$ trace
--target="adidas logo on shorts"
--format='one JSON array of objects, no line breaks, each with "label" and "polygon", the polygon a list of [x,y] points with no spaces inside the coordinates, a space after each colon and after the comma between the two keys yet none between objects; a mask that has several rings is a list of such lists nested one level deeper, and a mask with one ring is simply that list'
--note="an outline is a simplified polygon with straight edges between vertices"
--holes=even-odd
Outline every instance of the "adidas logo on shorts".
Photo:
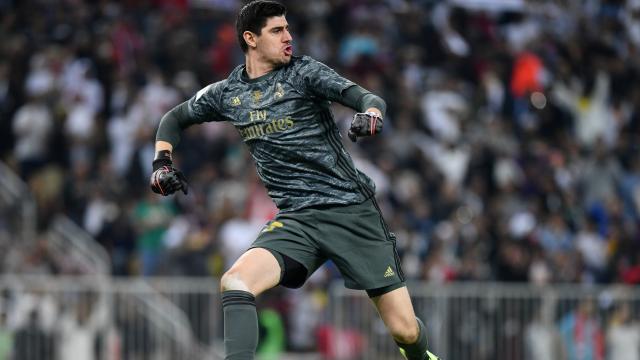
[{"label": "adidas logo on shorts", "polygon": [[390,277],[395,275],[395,274],[391,267],[389,265],[385,273],[384,272],[384,276],[385,278]]}]

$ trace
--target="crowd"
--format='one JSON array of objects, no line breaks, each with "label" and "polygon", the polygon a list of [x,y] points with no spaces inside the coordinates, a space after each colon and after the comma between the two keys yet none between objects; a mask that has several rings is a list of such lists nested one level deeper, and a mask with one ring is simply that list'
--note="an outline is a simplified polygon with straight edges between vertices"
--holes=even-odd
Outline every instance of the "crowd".
[{"label": "crowd", "polygon": [[[353,144],[344,141],[359,168],[375,180],[380,205],[396,237],[406,278],[434,282],[494,280],[537,283],[640,283],[640,89],[636,85],[640,79],[640,0],[540,1],[320,0],[311,2],[286,1],[296,54],[308,54],[384,98],[389,106],[382,135]],[[0,1],[0,157],[28,183],[38,204],[38,232],[44,232],[55,214],[65,214],[84,228],[110,253],[114,275],[161,275],[218,276],[247,248],[264,223],[278,211],[266,194],[237,132],[230,124],[210,123],[189,128],[175,152],[174,162],[189,178],[189,195],[163,198],[150,192],[148,184],[156,128],[163,114],[207,84],[223,79],[244,58],[236,41],[233,16],[241,4],[237,1],[156,0],[136,1],[9,1]],[[38,246],[21,272],[61,272],[60,267]],[[321,289],[340,275],[329,263],[310,280],[310,289]],[[336,120],[345,133],[354,111],[334,104]],[[308,346],[308,339],[298,333],[298,347]]]}]

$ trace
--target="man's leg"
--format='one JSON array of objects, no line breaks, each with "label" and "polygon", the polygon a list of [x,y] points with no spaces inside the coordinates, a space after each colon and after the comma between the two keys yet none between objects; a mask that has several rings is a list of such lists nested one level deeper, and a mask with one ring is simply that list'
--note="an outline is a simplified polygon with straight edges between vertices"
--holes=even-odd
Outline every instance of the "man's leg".
[{"label": "man's leg", "polygon": [[372,300],[378,311],[383,321],[400,349],[401,353],[409,360],[434,360],[438,358],[427,350],[427,339],[425,326],[420,320],[416,318],[408,291],[406,287],[402,287],[372,298]]},{"label": "man's leg", "polygon": [[280,281],[281,269],[277,260],[271,252],[262,248],[252,248],[243,254],[221,278],[222,301],[224,321],[224,335],[225,359],[232,360],[253,360],[258,342],[258,322],[255,301],[255,296],[277,285]]}]

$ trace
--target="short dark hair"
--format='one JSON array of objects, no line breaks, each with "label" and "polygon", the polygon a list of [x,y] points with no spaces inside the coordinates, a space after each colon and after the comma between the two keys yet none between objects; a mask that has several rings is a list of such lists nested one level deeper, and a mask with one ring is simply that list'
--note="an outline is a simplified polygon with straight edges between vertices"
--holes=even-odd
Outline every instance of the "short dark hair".
[{"label": "short dark hair", "polygon": [[237,37],[242,51],[246,53],[248,50],[248,46],[244,39],[243,34],[246,30],[259,35],[261,34],[261,29],[265,26],[268,18],[286,15],[286,7],[282,4],[276,1],[268,0],[254,0],[245,5],[239,12],[236,19],[236,27]]}]

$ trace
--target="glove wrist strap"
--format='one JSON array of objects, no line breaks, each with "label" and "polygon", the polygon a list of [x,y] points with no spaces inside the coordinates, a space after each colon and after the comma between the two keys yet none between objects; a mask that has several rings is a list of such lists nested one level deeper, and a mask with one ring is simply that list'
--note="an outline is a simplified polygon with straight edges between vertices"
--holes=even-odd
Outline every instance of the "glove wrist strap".
[{"label": "glove wrist strap", "polygon": [[162,150],[157,152],[153,161],[153,171],[155,171],[160,168],[164,166],[168,166],[171,167],[172,163],[171,152],[167,150]]}]

